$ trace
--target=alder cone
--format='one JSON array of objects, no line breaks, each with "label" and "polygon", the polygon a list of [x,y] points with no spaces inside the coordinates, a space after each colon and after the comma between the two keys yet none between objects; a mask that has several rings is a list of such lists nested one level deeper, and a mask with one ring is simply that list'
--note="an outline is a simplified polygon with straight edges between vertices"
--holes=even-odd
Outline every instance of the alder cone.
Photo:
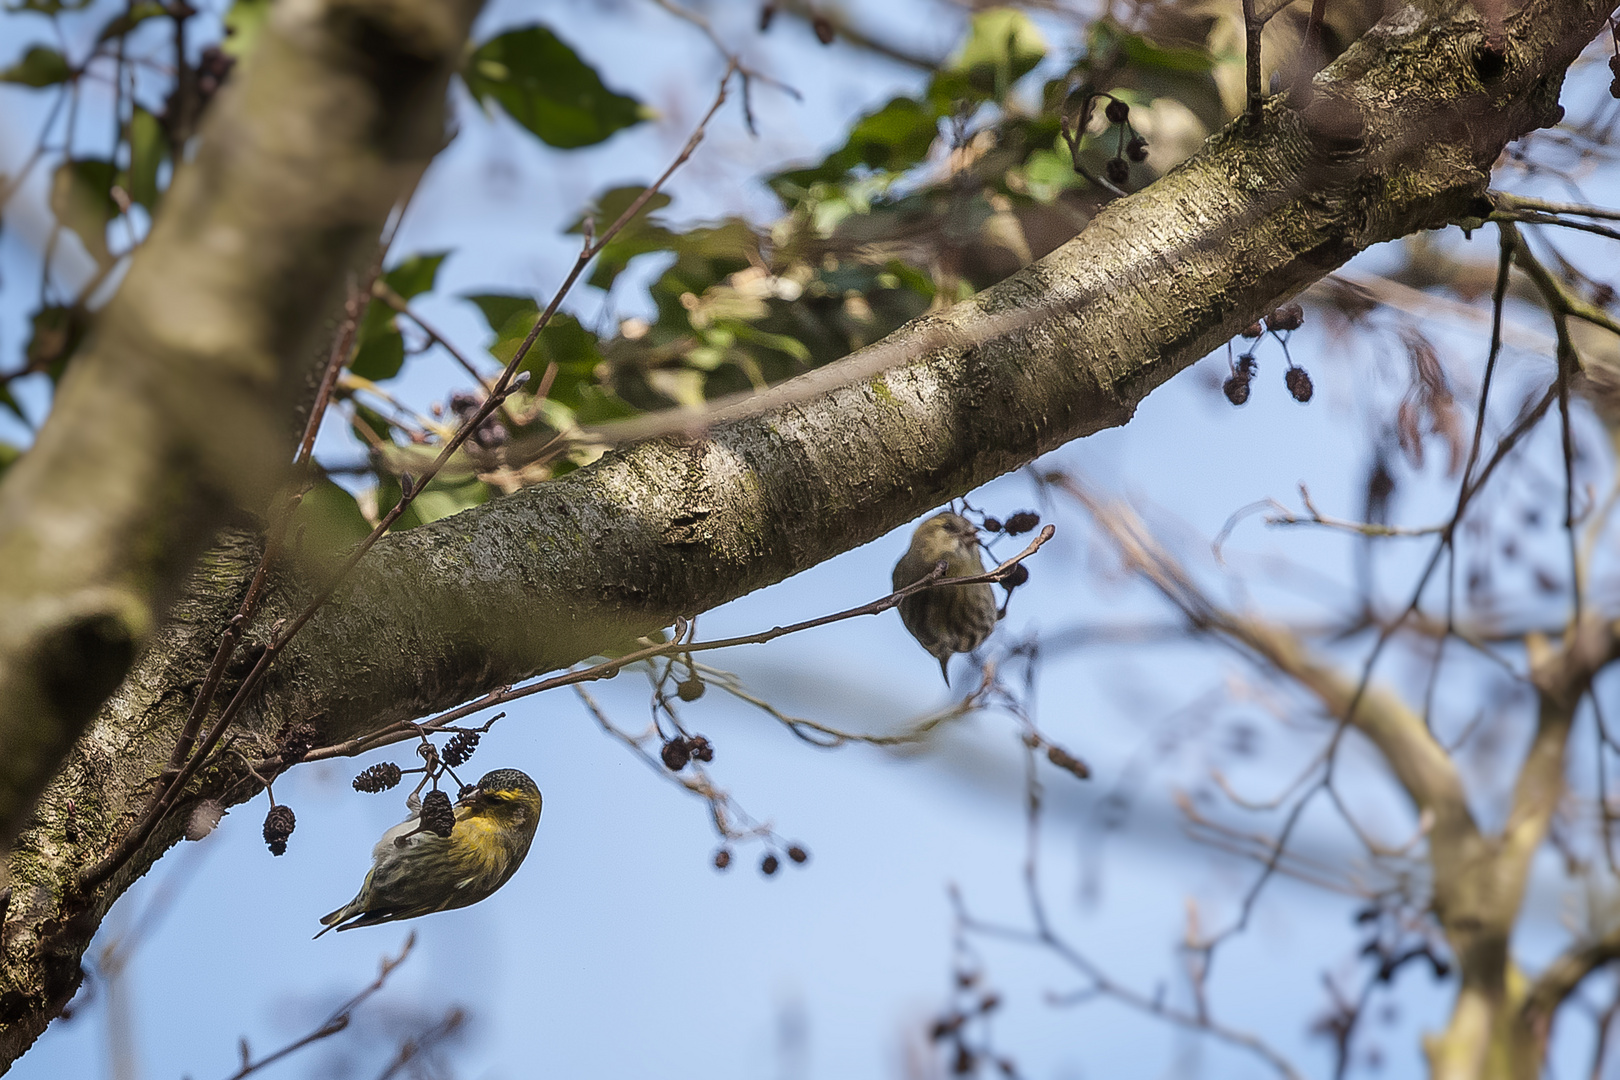
[{"label": "alder cone", "polygon": [[1303,368],[1293,367],[1286,372],[1285,383],[1291,394],[1296,400],[1302,403],[1309,402],[1313,396],[1314,388],[1309,375]]},{"label": "alder cone", "polygon": [[426,831],[431,831],[442,837],[449,837],[454,829],[455,815],[447,794],[440,790],[431,790],[423,797],[420,815],[422,826]]},{"label": "alder cone", "polygon": [[296,817],[291,808],[283,803],[270,807],[263,824],[263,837],[273,855],[279,856],[285,854],[287,847],[286,842],[296,827]]}]

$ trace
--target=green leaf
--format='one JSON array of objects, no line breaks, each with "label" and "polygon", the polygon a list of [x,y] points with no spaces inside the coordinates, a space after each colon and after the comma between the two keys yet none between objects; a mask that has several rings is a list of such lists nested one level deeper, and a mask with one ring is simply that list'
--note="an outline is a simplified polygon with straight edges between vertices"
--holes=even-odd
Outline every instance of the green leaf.
[{"label": "green leaf", "polygon": [[[546,398],[553,406],[542,414],[549,425],[560,429],[576,422],[590,424],[637,415],[638,411],[600,383],[597,370],[605,362],[597,335],[580,324],[571,314],[557,313],[543,330],[519,370],[529,372],[537,379],[553,362],[558,366]],[[521,342],[531,330],[540,310],[529,298],[499,295],[468,296],[480,309],[496,337],[488,351],[503,362],[509,362]]]},{"label": "green leaf", "polygon": [[[488,485],[474,477],[445,478],[442,474],[431,482],[418,494],[393,527],[397,532],[435,521],[488,501],[491,491]],[[402,496],[398,478],[390,472],[380,476],[377,488],[377,505],[380,513],[387,514]]]},{"label": "green leaf", "polygon": [[[606,190],[598,196],[590,207],[565,231],[569,234],[583,234],[585,219],[591,218],[595,230],[599,233],[614,224],[646,190],[646,185],[626,185]],[[651,214],[669,205],[673,199],[666,193],[659,191],[649,197],[625,228],[630,229],[648,220]]]},{"label": "green leaf", "polygon": [[584,327],[571,315],[559,312],[545,327],[519,370],[529,371],[537,380],[550,364],[555,363],[558,369],[547,396],[576,409],[583,403],[582,390],[594,382],[596,369],[603,361],[597,335]]},{"label": "green leaf", "polygon": [[474,478],[462,481],[448,481],[436,478],[416,497],[401,519],[400,526],[404,527],[432,523],[488,501],[492,492],[488,485]]},{"label": "green leaf", "polygon": [[752,343],[785,354],[795,361],[808,366],[812,359],[809,349],[801,341],[788,335],[768,332],[741,322],[727,322],[727,327],[733,331],[739,340]]},{"label": "green leaf", "polygon": [[251,51],[263,26],[267,20],[270,12],[270,0],[235,0],[223,20],[226,37],[221,46],[226,53],[239,59]]},{"label": "green leaf", "polygon": [[[402,369],[405,357],[404,343],[393,307],[375,298],[368,305],[357,333],[357,350],[349,370],[356,375],[376,382],[396,377]],[[434,289],[438,270],[449,252],[437,252],[411,256],[382,275],[383,281],[403,299],[409,299]]]},{"label": "green leaf", "polygon": [[489,352],[503,363],[509,362],[519,346],[531,330],[540,312],[538,305],[530,298],[506,295],[484,294],[464,297],[478,306],[491,330],[495,333],[496,339],[488,348]]},{"label": "green leaf", "polygon": [[450,252],[446,251],[414,255],[404,260],[383,275],[383,279],[391,289],[406,300],[434,289],[438,269]]},{"label": "green leaf", "polygon": [[[607,243],[599,254],[588,283],[599,288],[610,288],[617,276],[635,255],[667,249],[680,238],[653,220],[650,215],[670,204],[671,198],[660,191],[648,199],[624,228]],[[645,190],[645,185],[628,185],[608,190],[599,195],[592,206],[566,230],[571,234],[583,234],[585,219],[590,218],[599,234],[614,223]]]},{"label": "green leaf", "polygon": [[490,100],[500,105],[513,119],[550,146],[569,149],[600,143],[616,132],[645,119],[645,111],[637,100],[606,88],[594,70],[578,58],[574,51],[545,27],[536,25],[509,31],[476,48],[461,71],[469,91],[487,108]]},{"label": "green leaf", "polygon": [[405,356],[403,339],[396,327],[362,341],[350,366],[351,373],[374,382],[387,380],[397,376],[402,369]]},{"label": "green leaf", "polygon": [[306,557],[327,558],[346,553],[371,533],[371,528],[351,494],[328,479],[320,479],[306,492],[291,520],[291,534],[299,545],[299,553]]},{"label": "green leaf", "polygon": [[787,189],[784,185],[807,190],[816,182],[838,183],[855,167],[863,166],[896,174],[902,173],[925,160],[937,136],[940,113],[933,103],[898,96],[875,112],[868,114],[857,121],[844,145],[811,168],[785,172],[769,178],[769,184],[781,194]]},{"label": "green leaf", "polygon": [[71,159],[58,166],[53,176],[50,200],[51,209],[59,222],[79,237],[88,253],[102,266],[112,261],[106,238],[107,226],[120,212],[110,193],[118,171],[113,162],[95,159]]},{"label": "green leaf", "polygon": [[36,88],[41,88],[66,82],[72,77],[72,71],[66,60],[60,52],[43,46],[33,46],[27,50],[22,59],[0,71],[0,82],[9,82]]},{"label": "green leaf", "polygon": [[585,328],[572,316],[565,313],[557,313],[543,330],[529,356],[525,358],[524,369],[535,367],[538,371],[553,362],[570,367],[585,365],[593,366],[602,360],[596,334]]},{"label": "green leaf", "polygon": [[1198,74],[1211,71],[1214,66],[1214,59],[1207,51],[1190,48],[1178,48],[1161,46],[1138,34],[1124,32],[1116,26],[1100,21],[1093,28],[1091,51],[1104,51],[1111,46],[1118,48],[1130,65],[1140,68],[1153,68],[1179,74]]},{"label": "green leaf", "polygon": [[158,178],[161,166],[169,157],[169,142],[158,118],[146,109],[135,106],[129,126],[130,166],[119,172],[117,180],[132,202],[150,211],[154,209],[161,196]]},{"label": "green leaf", "polygon": [[374,381],[382,381],[396,376],[402,368],[404,360],[404,344],[393,310],[381,301],[373,300],[368,306],[358,329],[356,354],[349,366],[352,374]]},{"label": "green leaf", "polygon": [[[357,400],[351,400],[357,426],[363,425],[385,443],[391,442],[393,426],[389,420],[379,412]],[[357,429],[356,435],[369,446],[371,440],[365,440]],[[385,506],[380,502],[384,509],[391,506],[391,502]]]},{"label": "green leaf", "polygon": [[1009,8],[985,10],[973,16],[967,40],[930,88],[930,96],[938,100],[973,96],[970,90],[997,100],[1004,98],[1014,83],[1037,66],[1047,53],[1046,43],[1035,23],[1025,13]]},{"label": "green leaf", "polygon": [[163,6],[153,0],[142,0],[111,18],[98,34],[96,40],[100,43],[128,34],[137,25],[147,19],[165,14]]}]

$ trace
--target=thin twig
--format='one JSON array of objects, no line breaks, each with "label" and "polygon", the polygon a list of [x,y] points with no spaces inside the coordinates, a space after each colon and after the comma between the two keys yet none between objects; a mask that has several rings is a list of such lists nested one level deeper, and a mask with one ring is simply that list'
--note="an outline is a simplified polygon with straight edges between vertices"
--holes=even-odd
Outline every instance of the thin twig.
[{"label": "thin twig", "polygon": [[[438,732],[446,725],[496,705],[561,687],[611,678],[628,666],[652,659],[769,642],[788,635],[856,617],[880,614],[896,606],[907,597],[925,589],[1004,581],[1018,564],[1036,553],[1055,534],[1054,526],[1046,525],[1024,550],[985,573],[963,577],[944,578],[941,565],[913,584],[874,601],[838,612],[752,634],[704,642],[686,642],[678,632],[673,640],[646,647],[586,668],[580,668],[520,687],[500,687],[477,699],[421,723],[401,721],[340,743],[307,751],[299,760],[305,762],[357,755],[418,736],[419,732]],[[680,619],[676,626],[683,631],[688,624]]]},{"label": "thin twig", "polygon": [[1620,230],[1590,222],[1575,220],[1550,214],[1545,214],[1527,210],[1497,210],[1491,214],[1487,220],[1496,221],[1507,221],[1528,224],[1556,226],[1596,234],[1607,238],[1620,240]]},{"label": "thin twig", "polygon": [[1247,114],[1250,123],[1258,123],[1262,117],[1264,98],[1261,62],[1261,36],[1264,23],[1256,14],[1255,0],[1242,0],[1242,9],[1245,32],[1245,47]]},{"label": "thin twig", "polygon": [[793,87],[743,63],[738,52],[729,48],[721,39],[708,18],[701,14],[677,4],[672,0],[652,0],[652,2],[670,14],[696,27],[705,35],[731,67],[737,71],[741,82],[741,94],[745,124],[750,134],[757,135],[757,127],[751,104],[750,80],[756,79],[788,94],[796,101],[803,101],[803,95]]},{"label": "thin twig", "polygon": [[411,952],[416,941],[416,933],[412,931],[397,956],[382,958],[379,973],[373,982],[342,1004],[324,1021],[308,1033],[257,1061],[250,1061],[245,1040],[242,1045],[243,1062],[240,1068],[225,1080],[240,1080],[309,1045],[332,1036],[346,1029],[352,1021],[355,1010],[383,988],[392,972],[404,962]]},{"label": "thin twig", "polygon": [[1042,801],[1033,748],[1026,748],[1026,820],[1023,874],[1025,893],[1033,930],[1024,930],[978,920],[968,912],[960,895],[953,890],[951,895],[958,924],[966,931],[1037,945],[1051,951],[1091,983],[1071,1000],[1083,1001],[1100,994],[1107,996],[1139,1012],[1212,1037],[1257,1055],[1287,1080],[1300,1080],[1300,1074],[1286,1059],[1257,1036],[1225,1026],[1211,1019],[1205,1011],[1187,1012],[1165,1004],[1161,999],[1148,997],[1113,980],[1098,965],[1055,931],[1046,909],[1039,882],[1039,827]]}]

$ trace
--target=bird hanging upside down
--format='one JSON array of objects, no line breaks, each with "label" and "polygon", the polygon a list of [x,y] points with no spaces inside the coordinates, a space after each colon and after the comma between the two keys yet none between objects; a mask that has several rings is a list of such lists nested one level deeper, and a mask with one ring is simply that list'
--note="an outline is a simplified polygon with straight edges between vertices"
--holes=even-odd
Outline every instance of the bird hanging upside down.
[{"label": "bird hanging upside down", "polygon": [[490,896],[510,879],[526,857],[542,812],[542,795],[532,779],[517,769],[497,769],[486,774],[456,802],[447,837],[434,830],[432,820],[424,820],[422,808],[386,832],[373,850],[373,865],[355,899],[320,919],[326,928],[316,934],[418,917],[426,914],[470,905]]}]

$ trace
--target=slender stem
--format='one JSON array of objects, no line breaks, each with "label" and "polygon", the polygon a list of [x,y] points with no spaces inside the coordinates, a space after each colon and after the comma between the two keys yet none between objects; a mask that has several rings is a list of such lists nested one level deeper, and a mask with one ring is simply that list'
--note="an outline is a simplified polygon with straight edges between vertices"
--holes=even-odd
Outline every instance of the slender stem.
[{"label": "slender stem", "polygon": [[798,632],[862,616],[879,614],[896,606],[907,597],[925,589],[1004,581],[1018,564],[1035,554],[1054,535],[1054,526],[1048,525],[1019,553],[983,574],[952,578],[943,577],[942,564],[915,583],[879,599],[835,613],[747,635],[704,642],[684,642],[680,633],[672,641],[651,645],[622,656],[523,686],[497,688],[480,698],[421,723],[403,721],[330,746],[310,750],[298,760],[304,762],[352,756],[417,736],[418,732],[443,730],[444,726],[499,704],[561,687],[611,678],[630,665],[659,657],[711,651],[745,645],[765,643]]}]

